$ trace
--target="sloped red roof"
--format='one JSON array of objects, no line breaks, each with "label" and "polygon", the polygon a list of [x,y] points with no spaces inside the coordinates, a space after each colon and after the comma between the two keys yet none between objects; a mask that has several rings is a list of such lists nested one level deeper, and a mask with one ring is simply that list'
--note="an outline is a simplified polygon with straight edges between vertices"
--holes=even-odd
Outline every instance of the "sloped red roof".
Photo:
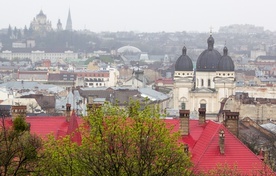
[{"label": "sloped red roof", "polygon": [[[79,128],[78,124],[83,122],[81,118],[77,117],[75,113],[72,113],[72,114],[71,118],[69,122],[66,121],[66,117],[64,116],[39,116],[27,117],[26,120],[27,123],[30,123],[30,132],[39,136],[43,138],[47,137],[47,135],[52,134],[57,138],[59,137],[63,137],[70,134],[74,133],[71,139],[73,142],[77,142],[79,145],[81,141],[81,137],[78,132],[74,132]],[[5,126],[8,127],[12,126],[12,122],[11,118],[7,118],[6,120],[5,118]]]},{"label": "sloped red roof", "polygon": [[71,120],[70,118],[69,125],[67,131],[66,135],[67,134],[68,135],[72,135],[71,137],[71,141],[74,142],[78,143],[80,146],[81,142],[81,135],[79,131],[78,130],[79,126],[78,125],[77,117],[75,113],[75,112],[74,110],[71,116]]},{"label": "sloped red roof", "polygon": [[[192,161],[194,165],[194,171],[201,171],[205,172],[211,169],[215,169],[217,165],[221,164],[222,165],[226,164],[229,166],[236,166],[237,170],[242,173],[246,175],[251,175],[259,171],[264,171],[264,164],[262,160],[249,149],[235,136],[230,132],[228,130],[223,124],[212,121],[207,121],[205,125],[199,125],[197,120],[190,120],[190,134],[182,137],[181,142],[188,144],[192,157]],[[225,153],[223,154],[220,153],[219,144],[219,133],[220,129],[223,129],[225,133]],[[168,126],[174,125],[173,131],[179,131],[179,119],[166,119],[165,122]]]}]

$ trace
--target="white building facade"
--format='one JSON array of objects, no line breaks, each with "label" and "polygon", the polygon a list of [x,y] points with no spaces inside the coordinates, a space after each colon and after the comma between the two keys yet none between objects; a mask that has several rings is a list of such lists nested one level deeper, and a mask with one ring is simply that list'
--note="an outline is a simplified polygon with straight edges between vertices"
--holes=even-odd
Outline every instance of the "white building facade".
[{"label": "white building facade", "polygon": [[3,58],[10,60],[17,59],[22,59],[29,58],[34,62],[46,59],[49,59],[53,63],[57,62],[60,59],[76,59],[78,58],[78,54],[71,51],[70,50],[62,52],[47,52],[38,50],[29,52],[14,52],[7,50],[0,52],[0,57]]},{"label": "white building facade", "polygon": [[232,60],[228,55],[228,49],[224,46],[223,55],[221,55],[218,51],[214,49],[214,39],[211,34],[207,41],[209,47],[201,53],[197,60],[196,67],[195,69],[191,60],[186,54],[186,47],[184,47],[181,55],[176,62],[175,67],[174,79],[173,98],[173,109],[187,109],[191,111],[198,111],[199,108],[206,108],[206,114],[217,114],[220,109],[220,102],[231,95],[235,94],[235,79],[234,64]]}]

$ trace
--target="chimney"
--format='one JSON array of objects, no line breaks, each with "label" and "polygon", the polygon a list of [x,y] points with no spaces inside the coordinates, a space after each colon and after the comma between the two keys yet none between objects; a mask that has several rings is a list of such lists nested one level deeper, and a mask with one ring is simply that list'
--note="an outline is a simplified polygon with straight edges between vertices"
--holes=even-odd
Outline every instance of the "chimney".
[{"label": "chimney", "polygon": [[67,103],[66,106],[66,121],[69,122],[70,121],[71,111],[71,104]]},{"label": "chimney", "polygon": [[219,145],[220,153],[223,154],[225,153],[225,133],[223,129],[220,129],[219,134]]},{"label": "chimney", "polygon": [[190,111],[188,110],[179,110],[180,120],[180,134],[183,135],[188,135],[189,133],[189,121]]},{"label": "chimney", "polygon": [[225,114],[224,124],[229,131],[237,137],[238,137],[239,133],[238,125],[239,121],[239,112],[234,112],[226,111]]},{"label": "chimney", "polygon": [[189,152],[189,148],[188,144],[185,143],[184,146],[184,151],[187,155]]},{"label": "chimney", "polygon": [[204,108],[200,108],[198,109],[199,115],[199,125],[201,125],[205,124],[206,118],[206,109]]},{"label": "chimney", "polygon": [[26,117],[27,110],[27,106],[23,105],[13,105],[12,107],[11,105],[11,110],[12,120],[13,120],[18,117],[20,116],[24,118]]}]

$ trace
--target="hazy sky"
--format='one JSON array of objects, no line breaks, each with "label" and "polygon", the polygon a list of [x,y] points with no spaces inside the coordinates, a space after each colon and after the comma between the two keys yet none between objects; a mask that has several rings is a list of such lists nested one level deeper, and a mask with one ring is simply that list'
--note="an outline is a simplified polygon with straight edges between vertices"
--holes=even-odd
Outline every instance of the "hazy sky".
[{"label": "hazy sky", "polygon": [[88,29],[95,32],[108,31],[127,31],[150,32],[157,32],[164,31],[168,32],[183,31],[191,31],[208,32],[211,25],[214,31],[218,31],[219,27],[232,24],[253,24],[259,26],[264,26],[265,29],[276,31],[276,24],[275,20],[276,14],[276,0],[188,0],[98,0],[8,0],[2,1],[0,8],[0,28],[7,28],[9,24],[13,27],[22,28],[26,25],[28,28],[33,18],[38,14],[41,9],[47,15],[47,19],[52,22],[52,27],[56,29],[56,24],[59,18],[65,28],[69,8],[71,9],[71,13],[73,28],[77,30],[82,29]]}]

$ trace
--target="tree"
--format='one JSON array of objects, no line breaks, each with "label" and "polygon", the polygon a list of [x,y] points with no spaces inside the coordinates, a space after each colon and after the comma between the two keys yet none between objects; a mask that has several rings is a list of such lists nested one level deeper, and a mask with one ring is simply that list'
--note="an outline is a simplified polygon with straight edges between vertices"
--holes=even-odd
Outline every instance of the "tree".
[{"label": "tree", "polygon": [[[44,158],[42,162],[42,175],[56,175],[61,172],[65,175],[157,175],[189,175],[191,166],[189,154],[184,151],[184,146],[178,142],[180,137],[178,133],[172,133],[160,117],[158,108],[153,106],[145,105],[140,106],[140,104],[131,102],[128,108],[120,108],[119,106],[107,104],[90,112],[89,116],[86,118],[86,122],[80,130],[82,137],[82,144],[79,146],[72,142],[69,137],[58,140],[54,140],[53,136],[45,145]],[[141,110],[141,106],[146,108]]]},{"label": "tree", "polygon": [[209,170],[205,172],[200,172],[195,174],[197,175],[204,176],[241,176],[247,175],[258,176],[270,176],[275,175],[275,174],[272,169],[271,169],[266,165],[264,163],[263,168],[264,169],[258,170],[254,170],[254,169],[249,173],[245,173],[241,170],[234,164],[235,165],[230,165],[226,163],[218,163],[214,168]]},{"label": "tree", "polygon": [[10,24],[8,28],[8,33],[7,34],[10,39],[12,36],[12,29]]},{"label": "tree", "polygon": [[8,128],[5,123],[6,121],[3,117],[2,119],[0,129],[0,176],[13,175],[28,175],[33,172],[37,166],[38,155],[38,151],[41,149],[42,145],[40,138],[34,135],[31,135],[27,128],[26,123],[23,118],[17,117],[14,122],[15,126],[12,128]]}]

